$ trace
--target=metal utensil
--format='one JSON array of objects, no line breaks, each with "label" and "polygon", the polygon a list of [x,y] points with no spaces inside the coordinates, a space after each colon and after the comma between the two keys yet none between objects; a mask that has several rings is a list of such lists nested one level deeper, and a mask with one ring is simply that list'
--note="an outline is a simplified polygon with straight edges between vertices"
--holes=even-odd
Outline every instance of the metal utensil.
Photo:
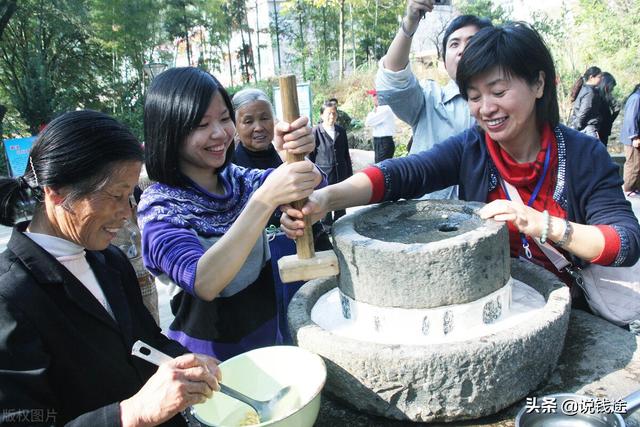
[{"label": "metal utensil", "polygon": [[[515,422],[516,427],[562,427],[566,426],[593,427],[625,427],[626,425],[623,416],[617,413],[595,413],[575,412],[575,408],[587,407],[580,402],[595,401],[595,398],[574,394],[556,394],[544,397],[552,400],[555,404],[557,409],[553,412],[545,413],[527,412],[527,406],[523,407],[517,415]],[[622,399],[626,404],[625,418],[640,407],[640,391],[636,391]],[[572,411],[568,412],[564,410],[568,407],[571,407]]]},{"label": "metal utensil", "polygon": [[[290,395],[291,387],[287,386],[279,390],[270,400],[264,401],[260,401],[247,396],[232,388],[220,383],[220,392],[221,392],[248,405],[254,409],[258,415],[261,422],[265,422],[270,420],[287,410],[288,404],[287,396]],[[139,340],[134,343],[132,350],[132,354],[156,365],[159,365],[173,359],[172,357]]]}]

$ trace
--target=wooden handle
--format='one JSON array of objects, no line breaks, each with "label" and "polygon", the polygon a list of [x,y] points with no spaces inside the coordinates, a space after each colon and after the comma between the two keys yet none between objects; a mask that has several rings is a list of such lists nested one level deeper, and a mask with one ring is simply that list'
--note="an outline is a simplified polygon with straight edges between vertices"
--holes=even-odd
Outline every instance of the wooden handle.
[{"label": "wooden handle", "polygon": [[[300,117],[297,92],[297,87],[295,75],[284,75],[279,78],[283,117],[286,122],[291,123]],[[315,254],[313,243],[313,234],[311,224],[306,215],[304,218],[305,226],[303,235],[296,239],[296,249],[298,258],[303,259],[313,258]],[[287,163],[291,163],[304,160],[304,154],[294,154],[287,151]],[[303,207],[307,200],[306,198],[293,202],[292,206],[299,210]]]}]

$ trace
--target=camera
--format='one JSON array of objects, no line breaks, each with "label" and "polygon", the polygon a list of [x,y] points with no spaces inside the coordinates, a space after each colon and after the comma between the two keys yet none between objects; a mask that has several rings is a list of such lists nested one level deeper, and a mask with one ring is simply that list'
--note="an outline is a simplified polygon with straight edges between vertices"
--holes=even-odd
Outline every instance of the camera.
[{"label": "camera", "polygon": [[434,5],[440,5],[442,6],[447,5],[451,5],[451,0],[434,0]]}]

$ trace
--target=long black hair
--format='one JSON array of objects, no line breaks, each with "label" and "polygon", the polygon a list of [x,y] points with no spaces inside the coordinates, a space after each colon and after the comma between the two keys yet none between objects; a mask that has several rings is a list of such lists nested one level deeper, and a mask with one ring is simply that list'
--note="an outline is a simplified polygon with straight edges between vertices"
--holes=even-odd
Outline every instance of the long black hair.
[{"label": "long black hair", "polygon": [[544,74],[544,88],[542,97],[536,100],[535,110],[538,127],[547,122],[553,127],[559,123],[559,108],[557,99],[556,74],[552,56],[539,33],[528,24],[520,22],[515,22],[503,26],[487,27],[481,30],[473,36],[464,51],[457,68],[456,80],[464,100],[468,99],[467,91],[472,79],[497,67],[507,76],[520,78],[531,85],[538,81],[541,70]]},{"label": "long black hair", "polygon": [[613,75],[607,72],[602,72],[602,78],[600,82],[597,87],[603,99],[606,101],[607,105],[610,105],[614,100],[612,93],[614,88],[617,83]]},{"label": "long black hair", "polygon": [[[147,92],[144,110],[145,161],[147,174],[151,180],[174,186],[184,186],[186,183],[182,174],[179,170],[179,152],[188,135],[198,126],[216,93],[220,93],[229,112],[231,119],[235,125],[235,115],[231,100],[227,92],[218,80],[207,72],[195,67],[177,67],[163,72],[154,79]],[[225,162],[216,172],[223,170],[233,156],[234,145],[230,144],[225,156]]]},{"label": "long black hair", "polygon": [[33,198],[38,203],[43,201],[43,188],[47,186],[57,189],[66,188],[70,190],[63,203],[68,204],[82,197],[98,190],[107,184],[116,163],[128,161],[143,162],[143,152],[140,143],[127,127],[106,114],[89,110],[82,110],[65,113],[50,122],[42,131],[32,147],[24,175],[17,178],[0,177],[0,223],[9,226],[14,225],[17,204],[19,200]]},{"label": "long black hair", "polygon": [[570,101],[573,103],[577,97],[582,87],[585,83],[588,80],[592,77],[602,74],[602,72],[600,68],[596,66],[593,66],[588,68],[582,76],[578,78],[572,87],[570,97]]}]

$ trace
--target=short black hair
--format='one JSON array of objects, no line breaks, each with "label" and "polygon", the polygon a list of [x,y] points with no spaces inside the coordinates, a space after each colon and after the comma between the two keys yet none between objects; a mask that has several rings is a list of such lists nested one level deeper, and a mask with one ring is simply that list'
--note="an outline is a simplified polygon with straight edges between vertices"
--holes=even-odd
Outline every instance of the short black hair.
[{"label": "short black hair", "polygon": [[103,113],[89,110],[80,110],[65,113],[51,121],[41,132],[32,146],[24,175],[16,179],[10,178],[0,178],[0,223],[10,226],[14,224],[17,203],[21,199],[34,198],[37,202],[41,202],[45,186],[57,189],[65,188],[69,190],[64,202],[67,205],[80,198],[100,190],[108,184],[114,170],[126,162],[143,162],[143,152],[141,144],[127,127],[113,118]]},{"label": "short black hair", "polygon": [[447,45],[448,40],[453,32],[454,32],[461,28],[469,26],[474,26],[478,28],[478,30],[488,27],[492,27],[492,22],[487,18],[481,18],[477,16],[473,15],[460,15],[452,20],[447,27],[443,36],[442,45],[442,59],[444,59],[446,55]]},{"label": "short black hair", "polygon": [[[147,174],[151,180],[173,186],[183,186],[188,185],[178,166],[180,148],[190,133],[198,126],[216,93],[220,93],[228,110],[233,123],[235,124],[235,115],[230,96],[218,80],[206,71],[193,67],[177,67],[163,72],[154,79],[147,92],[144,111],[145,162]],[[225,162],[215,173],[222,171],[232,159],[234,146],[230,144],[225,155]]]},{"label": "short black hair", "polygon": [[602,70],[599,67],[595,66],[590,66],[585,72],[582,77],[585,81],[592,77],[598,76],[598,75],[602,74]]},{"label": "short black hair", "polygon": [[475,34],[466,47],[458,64],[456,80],[463,98],[467,101],[468,97],[467,92],[472,79],[497,67],[507,76],[520,78],[531,85],[539,80],[540,71],[544,72],[544,89],[542,97],[536,100],[536,118],[539,126],[547,122],[553,127],[559,123],[559,110],[557,98],[556,73],[553,59],[550,52],[539,33],[528,24],[521,22],[515,22],[501,26],[485,28]]},{"label": "short black hair", "polygon": [[324,101],[320,108],[320,113],[322,114],[326,108],[331,108],[335,107],[337,110],[337,102],[335,98],[334,98]]}]

